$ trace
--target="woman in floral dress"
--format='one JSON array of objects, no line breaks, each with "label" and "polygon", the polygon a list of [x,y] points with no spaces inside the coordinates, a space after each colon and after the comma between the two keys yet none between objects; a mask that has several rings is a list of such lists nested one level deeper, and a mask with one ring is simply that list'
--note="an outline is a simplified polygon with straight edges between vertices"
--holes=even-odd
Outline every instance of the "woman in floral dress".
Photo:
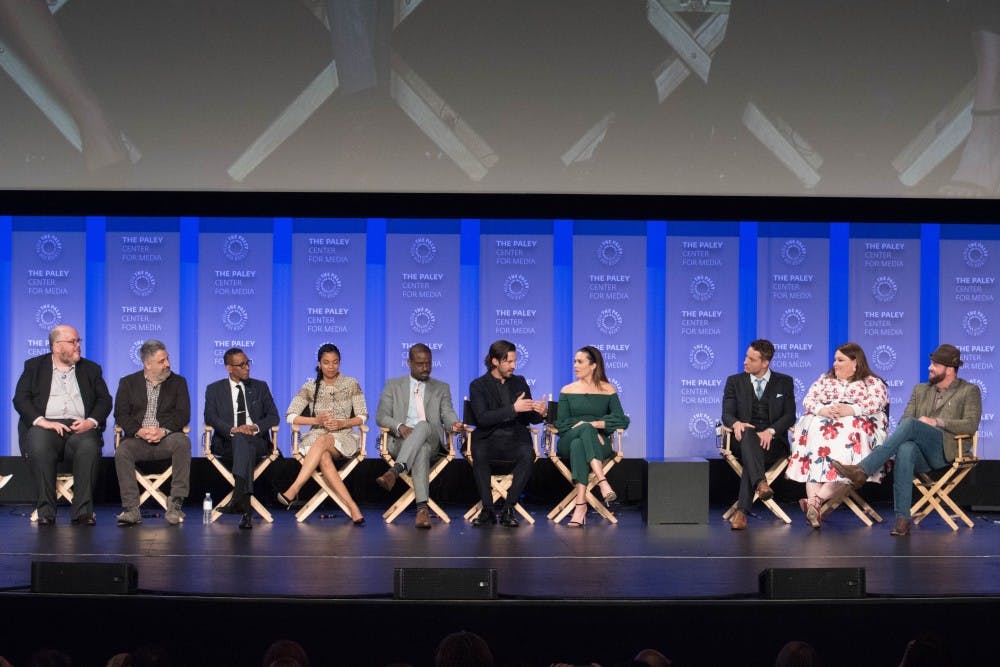
[{"label": "woman in floral dress", "polygon": [[[837,484],[847,484],[831,466],[832,459],[844,464],[856,464],[885,440],[887,429],[887,414],[888,396],[885,382],[870,370],[864,351],[858,344],[850,342],[837,347],[831,370],[819,377],[812,385],[803,401],[805,412],[794,428],[791,455],[785,476],[795,481],[806,482],[806,497],[800,503],[811,526],[818,529],[824,503],[835,493]],[[885,473],[880,469],[869,481],[880,482]]]}]

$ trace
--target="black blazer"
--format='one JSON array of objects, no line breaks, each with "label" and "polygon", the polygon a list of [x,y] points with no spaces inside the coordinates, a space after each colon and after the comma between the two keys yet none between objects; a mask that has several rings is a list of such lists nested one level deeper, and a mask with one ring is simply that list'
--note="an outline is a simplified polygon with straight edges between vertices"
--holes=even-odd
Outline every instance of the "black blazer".
[{"label": "black blazer", "polygon": [[[775,434],[773,439],[786,449],[789,445],[787,437],[789,430],[795,422],[795,410],[794,387],[792,377],[772,370],[770,379],[765,387],[762,399],[766,402],[769,422],[764,428],[774,428]],[[735,421],[751,422],[754,388],[746,372],[728,376],[724,390],[722,419],[724,426],[731,427]]]},{"label": "black blazer", "polygon": [[[234,425],[233,402],[230,382],[228,377],[207,385],[205,393],[204,424],[213,428],[212,446],[225,450],[229,448],[232,439],[230,433]],[[267,442],[271,441],[271,428],[278,425],[280,418],[267,382],[249,378],[244,383],[248,418],[260,428],[259,436]]]},{"label": "black blazer", "polygon": [[[116,394],[114,409],[115,421],[123,430],[126,437],[132,437],[141,428],[147,405],[146,381],[142,370],[121,378]],[[172,432],[180,431],[190,423],[190,398],[186,381],[183,377],[175,373],[171,374],[162,384],[158,400],[156,416],[159,426]]]},{"label": "black blazer", "polygon": [[[22,374],[17,382],[13,398],[13,404],[20,417],[18,425],[19,444],[23,456],[25,453],[25,438],[27,431],[38,417],[44,417],[51,389],[52,375],[52,354],[45,354],[26,360]],[[76,364],[76,375],[84,407],[85,418],[94,418],[98,423],[97,432],[102,433],[106,426],[106,420],[111,411],[112,406],[110,393],[103,378],[101,366],[82,357]]]},{"label": "black blazer", "polygon": [[[489,372],[471,381],[469,389],[469,398],[472,415],[476,428],[471,436],[476,440],[488,438],[500,427],[513,427],[515,441],[531,445],[531,437],[528,425],[543,422],[543,417],[535,411],[519,413],[515,412],[513,404],[504,405],[501,399],[497,382]],[[512,403],[523,391],[526,398],[531,398],[530,388],[523,376],[512,375],[506,382],[512,395]]]}]

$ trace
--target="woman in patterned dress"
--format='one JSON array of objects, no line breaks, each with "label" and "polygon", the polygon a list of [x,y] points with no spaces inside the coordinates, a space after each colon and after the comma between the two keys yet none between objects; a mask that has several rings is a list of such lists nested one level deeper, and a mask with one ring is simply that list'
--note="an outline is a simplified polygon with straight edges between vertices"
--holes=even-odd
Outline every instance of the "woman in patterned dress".
[{"label": "woman in patterned dress", "polygon": [[[805,482],[807,497],[800,502],[810,525],[818,529],[824,504],[837,490],[837,485],[847,483],[831,466],[832,459],[844,464],[856,464],[872,450],[884,442],[887,430],[887,413],[888,397],[885,382],[869,368],[864,351],[858,344],[849,342],[837,347],[832,368],[813,383],[803,401],[805,412],[794,428],[792,443],[793,447],[786,475],[791,480]],[[880,482],[885,473],[880,469],[869,481]]]},{"label": "woman in patterned dress", "polygon": [[305,382],[293,399],[286,412],[286,420],[289,424],[310,425],[310,429],[300,442],[300,451],[304,452],[301,469],[294,482],[283,492],[278,493],[278,502],[289,507],[314,471],[319,468],[330,487],[347,504],[354,525],[364,525],[364,518],[343,482],[336,467],[337,461],[354,456],[359,449],[358,436],[352,428],[364,424],[368,415],[364,396],[357,380],[340,374],[340,352],[336,346],[328,343],[319,348],[316,381]]}]

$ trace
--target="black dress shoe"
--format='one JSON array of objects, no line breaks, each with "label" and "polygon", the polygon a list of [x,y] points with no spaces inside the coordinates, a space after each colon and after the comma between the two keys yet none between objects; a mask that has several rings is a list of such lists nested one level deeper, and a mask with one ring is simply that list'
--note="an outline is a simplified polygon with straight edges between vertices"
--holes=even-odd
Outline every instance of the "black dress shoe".
[{"label": "black dress shoe", "polygon": [[235,498],[225,505],[216,508],[217,511],[223,514],[247,514],[250,510],[249,496],[245,496],[241,498]]},{"label": "black dress shoe", "polygon": [[54,517],[42,517],[38,517],[36,522],[38,526],[54,526],[56,522]]},{"label": "black dress shoe", "polygon": [[84,514],[74,518],[71,520],[71,524],[76,525],[96,526],[96,517],[94,513],[90,513],[88,514]]},{"label": "black dress shoe", "polygon": [[250,530],[253,528],[251,514],[248,512],[242,514],[240,522],[238,527],[242,530]]},{"label": "black dress shoe", "polygon": [[497,523],[497,519],[492,510],[484,508],[480,512],[472,521],[471,524],[475,527],[479,527],[487,525],[493,525]]},{"label": "black dress shoe", "polygon": [[519,522],[516,516],[514,508],[506,508],[500,518],[500,524],[505,527],[511,528],[515,528],[519,527]]}]

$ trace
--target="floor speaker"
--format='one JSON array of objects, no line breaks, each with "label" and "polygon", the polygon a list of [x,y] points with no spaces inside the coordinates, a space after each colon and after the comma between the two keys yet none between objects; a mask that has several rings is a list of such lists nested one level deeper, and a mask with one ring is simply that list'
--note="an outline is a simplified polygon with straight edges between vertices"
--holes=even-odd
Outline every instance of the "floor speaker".
[{"label": "floor speaker", "polygon": [[766,599],[819,599],[864,598],[866,593],[865,568],[768,568],[759,574],[760,597]]},{"label": "floor speaker", "polygon": [[424,600],[492,600],[497,598],[497,571],[492,568],[395,568],[394,573],[394,598],[399,599]]},{"label": "floor speaker", "polygon": [[709,462],[703,458],[668,458],[660,461],[649,461],[647,465],[644,494],[645,502],[642,509],[643,517],[648,525],[665,524],[707,524],[709,516]]},{"label": "floor speaker", "polygon": [[138,576],[135,566],[129,563],[84,563],[33,561],[31,569],[31,592],[50,594],[110,594],[119,595],[132,594],[136,592]]}]

